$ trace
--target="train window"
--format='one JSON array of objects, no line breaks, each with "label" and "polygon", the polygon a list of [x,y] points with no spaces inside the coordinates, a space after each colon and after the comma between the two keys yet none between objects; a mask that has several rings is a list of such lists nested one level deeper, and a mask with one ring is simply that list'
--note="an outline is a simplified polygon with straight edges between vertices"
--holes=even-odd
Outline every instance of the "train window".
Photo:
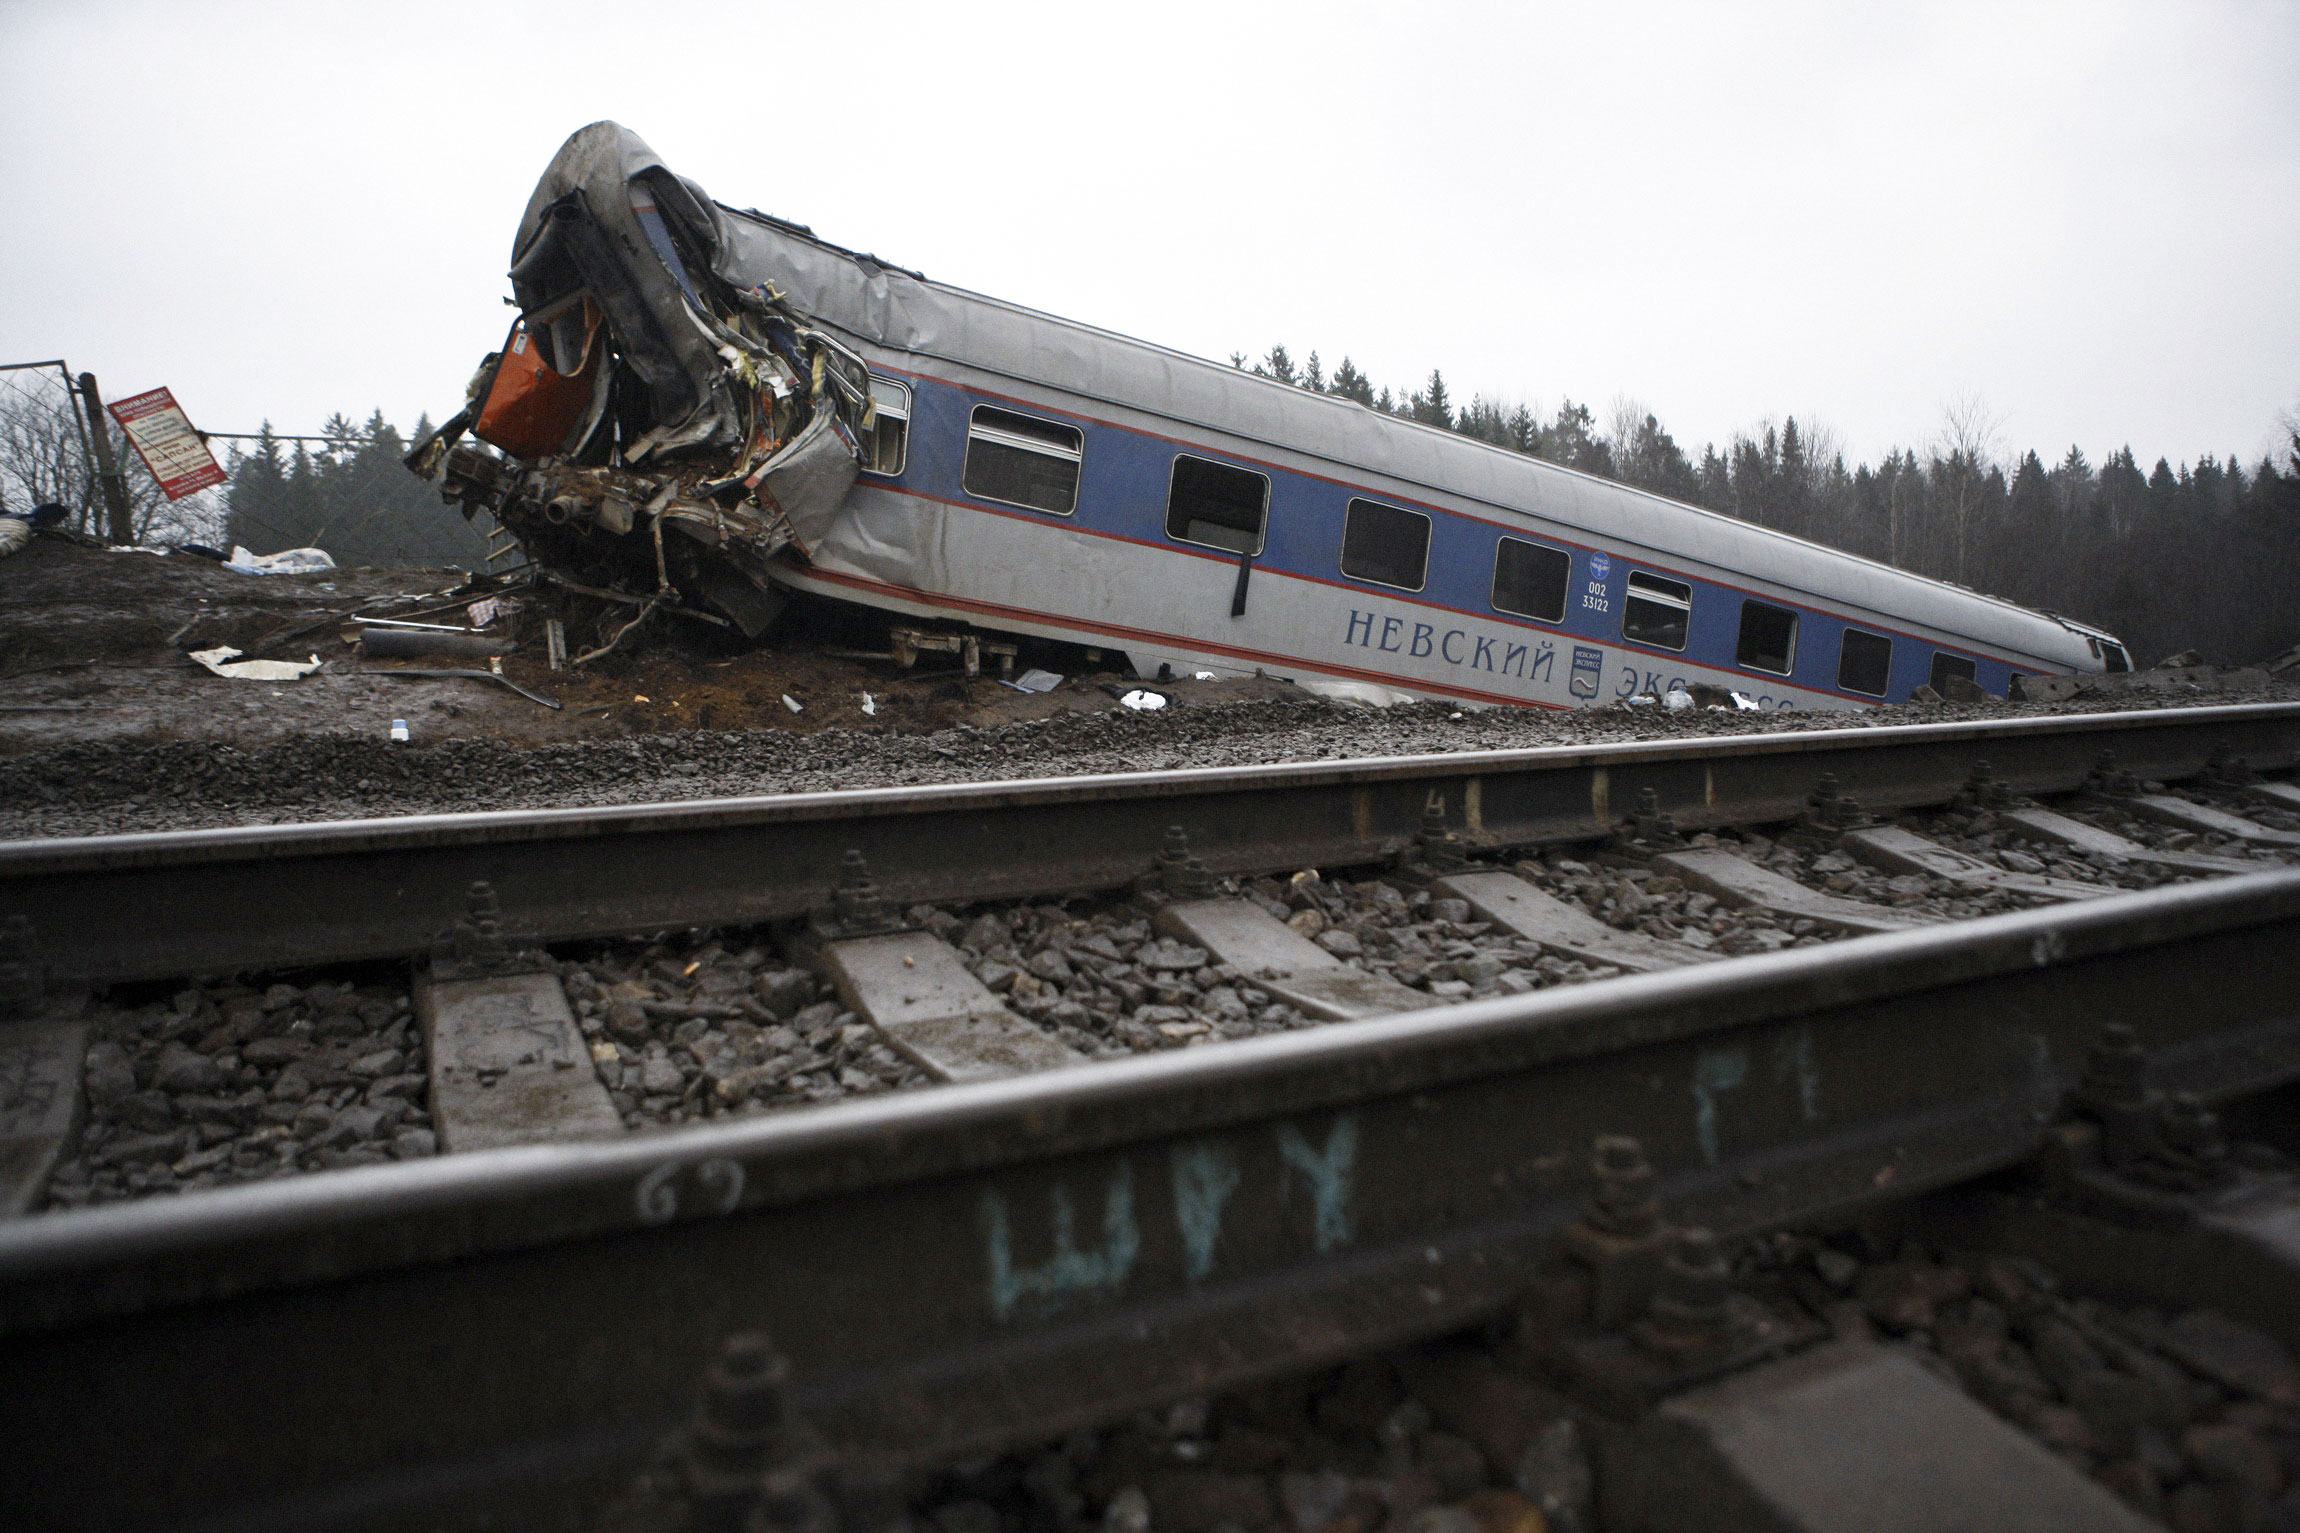
[{"label": "train window", "polygon": [[910,406],[910,388],[905,384],[873,375],[870,380],[874,422],[870,436],[865,442],[863,468],[868,472],[887,475],[900,475],[905,464]]},{"label": "train window", "polygon": [[961,485],[968,494],[1067,516],[1074,510],[1082,460],[1083,432],[1058,423],[987,406],[977,406],[972,413]]},{"label": "train window", "polygon": [[1977,669],[1974,660],[1936,651],[1932,658],[1928,685],[1937,693],[1947,697],[1947,683],[1952,677],[1977,686]]},{"label": "train window", "polygon": [[1490,602],[1495,609],[1554,623],[1563,619],[1570,577],[1571,558],[1565,551],[1505,536],[1498,540]]},{"label": "train window", "polygon": [[1891,663],[1892,642],[1883,636],[1849,628],[1844,633],[1841,643],[1838,685],[1841,690],[1873,696],[1883,696],[1887,690]]},{"label": "train window", "polygon": [[1340,561],[1341,572],[1353,578],[1416,591],[1424,587],[1431,530],[1430,516],[1363,499],[1352,499],[1347,505]]},{"label": "train window", "polygon": [[2100,643],[2105,669],[2109,673],[2130,672],[2131,666],[2127,653],[2121,645],[2114,642],[2104,640]]},{"label": "train window", "polygon": [[1735,661],[1742,667],[1786,675],[1793,670],[1799,616],[1793,611],[1753,600],[1743,602]]},{"label": "train window", "polygon": [[1682,650],[1687,643],[1691,593],[1689,585],[1634,571],[1628,575],[1621,633],[1626,640],[1672,650]]},{"label": "train window", "polygon": [[1218,548],[1234,554],[1255,555],[1262,551],[1270,482],[1266,476],[1191,455],[1176,455],[1173,465],[1165,527],[1169,538]]}]

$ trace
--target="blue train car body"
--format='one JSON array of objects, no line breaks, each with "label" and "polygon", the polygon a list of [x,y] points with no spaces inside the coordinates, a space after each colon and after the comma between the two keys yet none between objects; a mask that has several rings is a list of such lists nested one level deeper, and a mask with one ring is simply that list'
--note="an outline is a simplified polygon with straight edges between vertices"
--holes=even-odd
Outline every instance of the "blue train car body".
[{"label": "blue train car body", "polygon": [[[1772,708],[1842,708],[1894,701],[1962,679],[2001,697],[2014,675],[2125,668],[2123,649],[2101,631],[1327,396],[933,282],[779,220],[714,204],[616,124],[596,124],[571,138],[535,192],[514,253],[514,288],[538,346],[578,301],[609,340],[590,411],[571,418],[558,452],[442,466],[442,443],[418,454],[466,504],[485,504],[548,559],[649,573],[659,589],[762,623],[777,591],[804,591],[923,619],[1122,651],[1138,671],[1265,672],[1331,693],[1570,708],[1708,682]],[[575,344],[562,340],[551,358],[573,378]]]}]

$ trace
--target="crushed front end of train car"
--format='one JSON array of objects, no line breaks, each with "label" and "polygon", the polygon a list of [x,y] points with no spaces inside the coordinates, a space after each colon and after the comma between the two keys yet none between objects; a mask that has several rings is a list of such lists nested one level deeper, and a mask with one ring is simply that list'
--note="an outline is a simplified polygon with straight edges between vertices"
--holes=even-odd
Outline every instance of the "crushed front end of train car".
[{"label": "crushed front end of train car", "polygon": [[409,452],[407,464],[468,516],[488,510],[549,579],[620,599],[625,616],[601,642],[609,645],[659,607],[716,614],[752,637],[765,630],[785,600],[768,579],[767,563],[785,549],[805,558],[835,519],[880,427],[863,360],[764,284],[742,286],[728,276],[722,214],[698,186],[670,172],[634,135],[603,123],[570,138],[539,183],[519,227],[509,274],[519,314],[501,351],[488,355],[471,381],[463,409]]}]

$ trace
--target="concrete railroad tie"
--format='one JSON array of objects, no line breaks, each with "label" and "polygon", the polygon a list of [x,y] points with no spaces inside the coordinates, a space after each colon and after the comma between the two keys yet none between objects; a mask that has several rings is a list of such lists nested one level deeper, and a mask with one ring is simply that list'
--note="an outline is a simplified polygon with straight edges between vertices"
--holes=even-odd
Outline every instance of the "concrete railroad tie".
[{"label": "concrete railroad tie", "polygon": [[1433,997],[1388,978],[1350,966],[1248,901],[1233,899],[1209,899],[1170,903],[1159,910],[1155,922],[1161,932],[1205,949],[1252,982],[1311,1017],[1327,1020],[1349,1020],[1422,1010],[1438,1004]]},{"label": "concrete railroad tie", "polygon": [[441,1152],[621,1136],[624,1126],[605,1089],[555,973],[520,973],[446,981],[419,975],[414,994],[429,1056],[431,1113]]},{"label": "concrete railroad tie", "polygon": [[1082,1055],[1008,1009],[966,967],[957,951],[930,933],[917,931],[827,942],[816,955],[816,966],[836,988],[847,1006],[939,1081],[960,1082],[1008,1077],[1083,1063]]},{"label": "concrete railroad tie", "polygon": [[1891,873],[1929,875],[1972,888],[2001,889],[2054,900],[2077,901],[2123,892],[2115,887],[2004,869],[1896,826],[1876,826],[1845,831],[1839,838],[1842,848],[1862,861]]},{"label": "concrete railroad tie", "polygon": [[1703,962],[1721,956],[1686,945],[1615,928],[1595,918],[1579,905],[1553,897],[1525,879],[1511,873],[1479,872],[1451,876],[1433,883],[1432,892],[1464,900],[1479,918],[1538,944],[1554,955],[1583,963],[1609,965],[1635,974]]},{"label": "concrete railroad tie", "polygon": [[1932,924],[1929,918],[1905,912],[1894,912],[1816,891],[1736,855],[1719,849],[1697,848],[1656,856],[1652,865],[1734,906],[1756,909],[1782,920],[1805,919],[1855,935],[1899,931]]},{"label": "concrete railroad tie", "polygon": [[62,1149],[77,1127],[88,1038],[86,1023],[67,1017],[8,1024],[0,1039],[0,1218],[16,1218],[29,1212],[41,1198]]},{"label": "concrete railroad tie", "polygon": [[2300,833],[2275,830],[2238,815],[2169,795],[2142,795],[2114,801],[2133,815],[2195,832],[2213,833],[2254,844],[2280,848],[2300,848]]},{"label": "concrete railroad tie", "polygon": [[1998,821],[2023,836],[2100,855],[2112,861],[2155,865],[2174,870],[2215,875],[2262,871],[2262,864],[2244,860],[2151,848],[2130,839],[2049,810],[2034,808],[2020,808],[1998,811]]}]

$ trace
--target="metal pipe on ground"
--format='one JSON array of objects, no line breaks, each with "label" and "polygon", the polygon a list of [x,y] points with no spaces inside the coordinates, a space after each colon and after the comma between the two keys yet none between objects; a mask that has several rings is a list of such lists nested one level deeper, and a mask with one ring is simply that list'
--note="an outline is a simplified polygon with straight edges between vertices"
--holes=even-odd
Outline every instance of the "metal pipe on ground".
[{"label": "metal pipe on ground", "polygon": [[380,658],[407,658],[438,655],[484,659],[517,652],[517,641],[508,637],[473,633],[456,633],[369,626],[360,631],[360,649],[363,655]]}]

